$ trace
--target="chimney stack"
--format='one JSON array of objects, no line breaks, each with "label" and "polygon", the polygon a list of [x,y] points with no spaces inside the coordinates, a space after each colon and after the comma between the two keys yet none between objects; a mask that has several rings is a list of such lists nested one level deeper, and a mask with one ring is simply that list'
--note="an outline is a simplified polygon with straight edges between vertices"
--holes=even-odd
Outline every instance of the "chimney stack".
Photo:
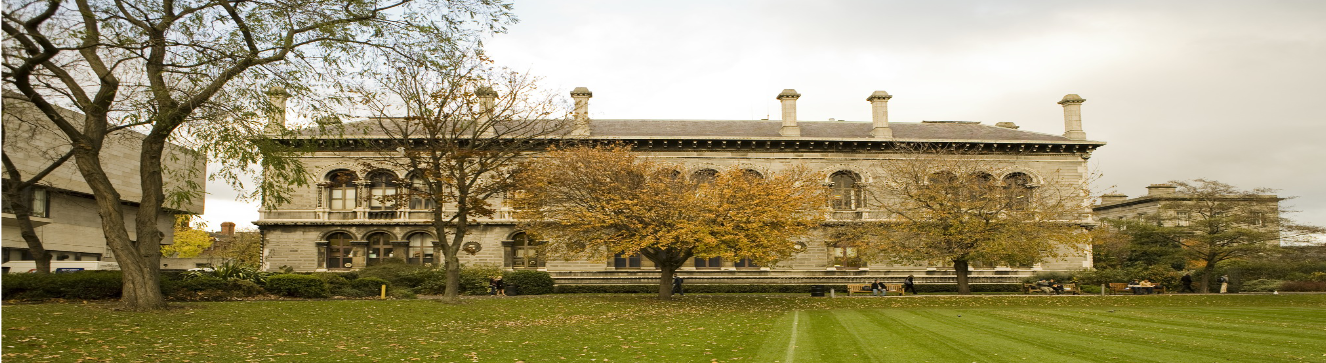
[{"label": "chimney stack", "polygon": [[571,134],[573,136],[590,136],[590,129],[588,111],[588,101],[592,96],[592,92],[585,87],[578,87],[569,92],[574,101],[574,107],[573,111],[574,127]]},{"label": "chimney stack", "polygon": [[1101,196],[1101,204],[1111,204],[1120,202],[1124,201],[1128,199],[1127,195],[1114,193],[1115,194],[1106,194]]},{"label": "chimney stack", "polygon": [[235,228],[236,224],[232,222],[222,222],[221,225],[221,235],[232,236],[235,234]]},{"label": "chimney stack", "polygon": [[1177,187],[1171,184],[1152,184],[1147,186],[1148,196],[1162,196],[1166,195],[1175,194]]},{"label": "chimney stack", "polygon": [[784,89],[776,98],[781,101],[782,115],[782,126],[780,129],[780,135],[787,137],[800,137],[800,130],[797,124],[796,111],[796,101],[801,95],[793,89]]},{"label": "chimney stack", "polygon": [[1085,100],[1076,94],[1069,94],[1064,96],[1062,100],[1057,103],[1062,105],[1064,109],[1065,130],[1064,136],[1072,140],[1086,140],[1086,136],[1083,130],[1082,125],[1080,107]]},{"label": "chimney stack", "polygon": [[870,136],[876,138],[892,138],[893,134],[888,123],[888,118],[887,101],[893,97],[883,90],[878,90],[871,94],[866,100],[871,103],[872,109],[872,120],[873,128]]},{"label": "chimney stack", "polygon": [[286,116],[286,102],[289,97],[288,93],[283,87],[277,86],[273,86],[265,93],[269,96],[269,101],[273,107],[272,113],[268,116],[268,122],[264,130],[267,134],[274,134],[282,132],[285,128]]},{"label": "chimney stack", "polygon": [[487,86],[480,86],[474,91],[479,100],[478,105],[480,109],[476,119],[476,127],[482,128],[481,133],[482,137],[495,137],[497,132],[493,129],[494,125],[489,124],[494,111],[497,94],[493,89]]}]

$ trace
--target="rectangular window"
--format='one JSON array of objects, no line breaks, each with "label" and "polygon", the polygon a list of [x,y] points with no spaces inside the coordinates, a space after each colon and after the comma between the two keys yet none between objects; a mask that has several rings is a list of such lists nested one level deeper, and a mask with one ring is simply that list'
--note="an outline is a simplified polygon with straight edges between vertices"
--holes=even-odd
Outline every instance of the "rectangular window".
[{"label": "rectangular window", "polygon": [[356,193],[354,188],[335,188],[330,190],[329,207],[333,210],[350,210],[355,208],[355,197]]},{"label": "rectangular window", "polygon": [[762,267],[755,263],[749,258],[743,258],[733,263],[735,268],[757,268]]},{"label": "rectangular window", "polygon": [[711,258],[694,258],[695,266],[698,269],[716,269],[722,267],[722,257],[713,257]]}]

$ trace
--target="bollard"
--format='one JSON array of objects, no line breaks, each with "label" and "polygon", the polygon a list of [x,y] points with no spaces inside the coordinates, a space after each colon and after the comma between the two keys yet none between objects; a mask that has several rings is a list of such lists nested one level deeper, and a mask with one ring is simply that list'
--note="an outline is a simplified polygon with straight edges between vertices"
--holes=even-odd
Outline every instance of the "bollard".
[{"label": "bollard", "polygon": [[830,297],[832,298],[836,298],[835,291],[835,289],[830,289]]},{"label": "bollard", "polygon": [[386,299],[386,295],[387,285],[383,284],[385,285],[381,285],[381,296],[380,294],[381,299]]},{"label": "bollard", "polygon": [[1101,295],[1104,296],[1106,295],[1107,289],[1105,288],[1107,288],[1106,284],[1102,284],[1101,287]]}]

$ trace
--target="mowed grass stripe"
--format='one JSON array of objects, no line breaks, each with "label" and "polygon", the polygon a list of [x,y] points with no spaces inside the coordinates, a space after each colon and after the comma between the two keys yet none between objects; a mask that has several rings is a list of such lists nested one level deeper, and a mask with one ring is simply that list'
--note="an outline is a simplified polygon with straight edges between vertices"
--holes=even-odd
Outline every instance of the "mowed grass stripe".
[{"label": "mowed grass stripe", "polygon": [[[1099,341],[1096,337],[1070,330],[1066,330],[1053,323],[1037,323],[1027,318],[1025,312],[1012,312],[1004,310],[984,309],[968,309],[954,312],[961,315],[963,319],[970,319],[965,328],[976,330],[1024,345],[1036,347],[1045,352],[1031,351],[1020,352],[1009,347],[998,347],[995,351],[999,352],[1000,360],[1027,360],[1064,362],[1071,361],[1097,361],[1103,359],[1122,359],[1126,361],[1159,361],[1155,355],[1133,351],[1126,342]],[[1056,354],[1056,358],[1047,358],[1047,354]]]},{"label": "mowed grass stripe", "polygon": [[[1186,310],[1172,311],[1138,311],[1134,313],[1152,322],[1193,326],[1209,329],[1227,330],[1231,325],[1242,327],[1239,333],[1252,333],[1270,336],[1282,336],[1286,334],[1299,335],[1309,339],[1326,340],[1326,324],[1301,323],[1297,321],[1284,321],[1285,316],[1300,319],[1316,316],[1326,316],[1326,311],[1319,309],[1299,309],[1292,311],[1281,311],[1276,315],[1264,314],[1247,314],[1242,311],[1221,309],[1216,311],[1207,310],[1203,311]],[[1278,319],[1271,323],[1267,321],[1273,319]]]},{"label": "mowed grass stripe", "polygon": [[1126,356],[1128,361],[1187,361],[1202,357],[1219,360],[1223,359],[1224,354],[1157,344],[1148,344],[1138,334],[1146,331],[1130,325],[1126,322],[1099,325],[1084,317],[1094,312],[1089,310],[1072,309],[1012,310],[988,311],[991,315],[1009,324],[1022,324],[1022,329],[1047,331],[1047,341],[1068,346],[1074,346],[1082,351],[1095,353],[1094,359],[1119,359]]},{"label": "mowed grass stripe", "polygon": [[[1210,318],[1217,321],[1205,321],[1198,319],[1185,319],[1168,309],[1156,310],[1145,310],[1127,309],[1114,313],[1088,310],[1080,313],[1052,310],[1044,312],[1048,315],[1058,315],[1070,319],[1078,317],[1095,321],[1101,324],[1125,324],[1140,330],[1190,337],[1197,339],[1222,339],[1236,337],[1240,343],[1254,339],[1273,340],[1289,336],[1299,337],[1303,339],[1322,341],[1326,336],[1323,332],[1296,328],[1268,325],[1265,319],[1249,320]],[[1212,316],[1191,311],[1196,314],[1187,316]],[[1281,320],[1291,315],[1281,315]],[[1231,343],[1221,343],[1222,347]],[[1238,326],[1238,330],[1230,329]]]},{"label": "mowed grass stripe", "polygon": [[[1297,307],[1274,308],[1266,307],[1254,309],[1220,307],[1218,308],[1175,308],[1174,311],[1188,314],[1192,316],[1206,316],[1218,319],[1233,319],[1240,321],[1258,323],[1268,320],[1276,320],[1283,326],[1291,326],[1303,329],[1318,330],[1326,330],[1326,310],[1319,308]],[[1289,321],[1282,320],[1287,316],[1293,316],[1295,320]]]},{"label": "mowed grass stripe", "polygon": [[[1176,353],[1189,358],[1200,355],[1220,359],[1232,357],[1241,357],[1250,352],[1262,352],[1269,346],[1283,339],[1283,336],[1245,336],[1232,329],[1235,325],[1225,326],[1219,329],[1194,327],[1178,323],[1172,324],[1155,323],[1126,311],[1116,313],[1088,310],[1069,311],[1059,310],[1045,310],[1044,315],[1057,317],[1070,324],[1073,320],[1085,330],[1099,333],[1098,339],[1117,342],[1123,345],[1121,349],[1131,349],[1150,352],[1146,354],[1153,357],[1160,352]],[[1279,359],[1298,359],[1309,353],[1306,349],[1292,353],[1270,353],[1268,358]],[[1260,360],[1248,356],[1239,360]]]},{"label": "mowed grass stripe", "polygon": [[1028,329],[1019,322],[998,321],[989,317],[985,309],[935,309],[915,312],[916,315],[930,319],[932,325],[931,330],[937,334],[954,337],[958,343],[967,346],[969,351],[980,352],[975,358],[981,361],[1009,361],[1013,362],[1036,361],[1071,362],[1083,361],[1082,356],[1073,350],[1054,345],[1056,336],[1049,334],[1037,335],[1035,329]]}]

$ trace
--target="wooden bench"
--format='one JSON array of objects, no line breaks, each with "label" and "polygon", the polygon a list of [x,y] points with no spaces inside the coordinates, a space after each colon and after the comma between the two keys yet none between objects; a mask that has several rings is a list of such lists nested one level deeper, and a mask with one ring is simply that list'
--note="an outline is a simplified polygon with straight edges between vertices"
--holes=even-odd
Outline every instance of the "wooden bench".
[{"label": "wooden bench", "polygon": [[[1067,294],[1080,295],[1080,290],[1076,283],[1069,283],[1065,284],[1061,284],[1063,288],[1063,294]],[[1024,283],[1023,288],[1025,293],[1027,294],[1046,293],[1040,287],[1033,283]]]},{"label": "wooden bench", "polygon": [[1118,294],[1129,293],[1132,291],[1128,287],[1128,283],[1109,283],[1108,288],[1111,294]]},{"label": "wooden bench", "polygon": [[847,292],[851,297],[853,293],[861,292],[866,293],[871,293],[872,289],[870,288],[871,284],[847,284]]},{"label": "wooden bench", "polygon": [[[871,284],[847,284],[847,292],[851,297],[853,293],[872,293]],[[886,282],[885,287],[886,287],[885,294],[890,293],[896,293],[902,296],[903,292],[902,284],[887,284]]]}]

